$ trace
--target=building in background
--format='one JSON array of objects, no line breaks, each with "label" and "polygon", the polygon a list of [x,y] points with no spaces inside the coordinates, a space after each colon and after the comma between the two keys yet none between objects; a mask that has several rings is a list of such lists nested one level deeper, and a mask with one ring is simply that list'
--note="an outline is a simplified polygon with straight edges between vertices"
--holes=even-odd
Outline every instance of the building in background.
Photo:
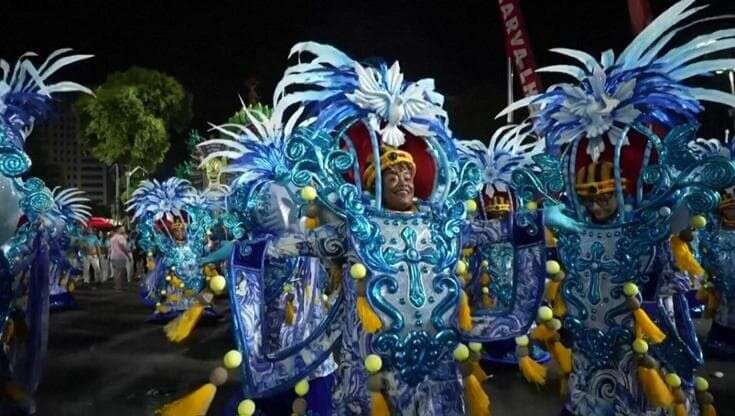
[{"label": "building in background", "polygon": [[85,153],[80,141],[80,126],[79,117],[74,108],[72,100],[63,100],[55,103],[53,116],[44,123],[36,125],[29,140],[38,141],[43,147],[45,157],[49,159],[46,163],[60,170],[55,176],[63,187],[76,187],[83,190],[97,207],[109,207],[114,196],[114,190],[111,184],[111,172],[104,164],[93,157]]}]

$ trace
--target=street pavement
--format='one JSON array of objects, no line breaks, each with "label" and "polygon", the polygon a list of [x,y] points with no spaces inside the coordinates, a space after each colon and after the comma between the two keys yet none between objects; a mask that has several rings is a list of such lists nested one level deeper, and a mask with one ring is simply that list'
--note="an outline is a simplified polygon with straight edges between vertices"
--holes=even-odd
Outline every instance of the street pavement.
[{"label": "street pavement", "polygon": [[[129,285],[124,292],[116,292],[108,282],[100,287],[94,285],[81,288],[74,295],[82,309],[51,314],[48,357],[38,395],[38,416],[101,416],[114,415],[135,416],[154,415],[155,409],[206,383],[211,369],[221,364],[221,357],[234,346],[229,320],[198,327],[187,342],[175,345],[168,342],[160,325],[143,323],[151,311],[140,302],[136,287]],[[556,381],[542,388],[527,384],[516,369],[487,369],[491,377],[486,383],[493,405],[493,416],[556,416],[562,405]],[[735,415],[735,363],[710,362],[706,367],[707,372],[722,371],[725,377],[718,379],[709,376],[720,416]],[[238,388],[236,376],[219,390],[209,415],[224,415],[225,402],[234,400]],[[218,302],[219,311],[227,311],[226,297]]]}]

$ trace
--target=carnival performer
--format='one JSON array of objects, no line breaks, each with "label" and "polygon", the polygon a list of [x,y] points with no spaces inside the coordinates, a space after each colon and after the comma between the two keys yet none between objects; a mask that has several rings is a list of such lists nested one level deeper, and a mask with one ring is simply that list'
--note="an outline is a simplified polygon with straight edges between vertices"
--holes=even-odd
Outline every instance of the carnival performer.
[{"label": "carnival performer", "polygon": [[[574,415],[715,415],[711,395],[705,391],[708,383],[694,374],[703,361],[685,297],[692,281],[687,265],[674,261],[675,252],[684,249],[671,228],[672,220],[683,206],[697,217],[716,207],[716,190],[733,184],[735,166],[717,154],[693,151],[698,114],[703,110],[700,100],[735,105],[733,96],[714,90],[686,86],[687,79],[733,65],[734,60],[702,59],[709,54],[731,48],[732,29],[699,36],[673,49],[668,44],[682,29],[710,19],[682,23],[703,8],[692,6],[693,0],[680,1],[658,17],[617,58],[611,50],[603,53],[600,63],[584,52],[568,49],[552,50],[580,61],[584,66],[557,65],[540,70],[561,73],[575,77],[576,82],[555,85],[545,92],[516,102],[498,116],[531,104],[539,110],[531,117],[534,127],[550,144],[565,147],[561,160],[544,159],[533,169],[526,168],[514,173],[514,183],[525,201],[541,196],[553,204],[545,210],[573,218],[582,232],[552,225],[562,266],[552,264],[549,268],[555,284],[552,308],[540,308],[538,318],[545,341],[555,344],[565,354],[570,354],[569,397],[564,412]],[[521,351],[526,348],[528,338],[518,339]]]},{"label": "carnival performer", "polygon": [[[536,312],[516,307],[536,298],[543,283],[543,231],[538,218],[512,230],[497,221],[472,226],[465,242],[459,238],[466,222],[466,203],[475,197],[482,181],[478,165],[458,163],[456,146],[447,126],[441,96],[433,90],[433,81],[404,82],[399,64],[364,66],[332,47],[308,42],[295,45],[291,55],[300,55],[301,62],[288,69],[277,87],[272,125],[276,126],[274,138],[265,131],[253,132],[245,128],[225,144],[229,172],[239,172],[242,183],[252,182],[254,193],[237,203],[244,212],[252,203],[252,217],[268,231],[252,234],[234,245],[228,274],[238,349],[225,356],[225,365],[231,368],[242,367],[245,399],[239,406],[240,415],[254,414],[252,398],[277,393],[295,385],[297,395],[307,395],[309,383],[305,379],[329,357],[336,344],[339,351],[331,414],[489,415],[490,402],[474,372],[477,366],[463,340],[482,342],[522,335]],[[322,270],[330,271],[329,313],[307,338],[279,352],[264,351],[261,340],[270,335],[269,322],[262,312],[269,286],[285,278],[272,265],[303,257],[316,257]],[[528,291],[518,294],[515,305],[502,314],[472,317],[462,285],[454,272],[467,266],[459,262],[460,247],[503,241],[514,240],[520,267],[515,271]],[[293,414],[304,415],[309,402],[300,396],[293,403]],[[312,283],[321,273],[303,271],[300,278]],[[188,398],[216,388],[213,381]],[[301,220],[309,231],[297,230]]]},{"label": "carnival performer", "polygon": [[[459,142],[460,157],[474,160],[482,167],[484,188],[473,205],[479,207],[469,214],[477,221],[492,221],[511,222],[516,201],[512,189],[511,175],[514,170],[532,164],[534,157],[543,153],[545,149],[544,141],[534,135],[529,124],[503,126],[495,132],[487,145],[477,140]],[[514,257],[514,247],[509,241],[499,243],[466,248],[463,251],[463,261],[468,264],[467,271],[459,276],[467,281],[467,289],[473,314],[485,314],[494,313],[512,307],[517,284],[513,281]],[[492,365],[515,366],[519,364],[515,352],[515,340],[509,339],[492,343],[487,343],[483,346],[482,360]],[[549,360],[549,354],[535,345],[529,354],[536,362],[543,363]],[[538,305],[528,305],[529,310],[538,309]]]},{"label": "carnival performer", "polygon": [[[730,187],[720,191],[720,199],[717,211],[710,213],[706,225],[698,234],[699,253],[702,261],[702,265],[707,272],[707,279],[699,290],[698,296],[706,308],[705,312],[709,318],[713,318],[712,326],[707,336],[705,346],[707,354],[715,358],[727,360],[735,360],[735,187]],[[721,144],[715,139],[707,141],[706,145],[720,147],[722,155],[732,160],[735,153],[735,140],[727,144]]]},{"label": "carnival performer", "polygon": [[[155,265],[142,284],[145,297],[156,301],[156,310],[150,321],[168,323],[165,328],[166,335],[172,342],[180,342],[187,338],[202,316],[218,317],[211,305],[213,294],[224,289],[224,279],[212,266],[200,267],[200,259],[207,255],[207,234],[213,223],[207,203],[187,181],[177,178],[170,178],[165,181],[149,180],[143,181],[128,202],[128,210],[133,212],[132,221],[137,222],[139,243],[148,251],[150,257],[156,256]],[[125,271],[122,261],[120,267],[121,278]]]},{"label": "carnival performer", "polygon": [[49,310],[52,312],[78,308],[77,304],[71,294],[75,288],[75,280],[82,275],[81,266],[81,245],[82,233],[86,224],[91,216],[89,208],[86,204],[90,200],[84,196],[84,191],[73,188],[61,190],[57,187],[52,192],[58,210],[64,223],[64,230],[50,241],[50,258],[51,262]]},{"label": "carnival performer", "polygon": [[[3,74],[0,84],[0,192],[0,225],[0,344],[0,408],[0,414],[34,413],[35,405],[32,396],[39,380],[42,358],[39,349],[43,346],[47,328],[43,323],[47,313],[49,278],[48,249],[48,223],[43,216],[54,208],[54,199],[50,190],[38,178],[20,179],[29,170],[31,162],[24,150],[25,142],[35,124],[49,113],[52,95],[63,92],[92,92],[88,89],[73,82],[48,83],[50,77],[58,70],[68,65],[92,57],[88,55],[66,55],[71,49],[61,49],[52,53],[42,65],[36,66],[31,60],[33,53],[24,54],[12,69],[6,61],[0,60]],[[22,372],[16,371],[20,348],[15,347],[24,344],[29,348],[24,350]],[[30,268],[30,280],[22,283],[15,279]],[[26,296],[25,308],[16,301]],[[25,342],[19,335],[25,333]]]}]

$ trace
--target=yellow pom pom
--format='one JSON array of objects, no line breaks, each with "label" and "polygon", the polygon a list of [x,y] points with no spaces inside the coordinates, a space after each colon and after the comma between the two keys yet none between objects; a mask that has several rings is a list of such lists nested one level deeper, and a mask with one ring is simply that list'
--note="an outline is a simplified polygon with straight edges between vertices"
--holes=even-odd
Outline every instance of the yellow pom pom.
[{"label": "yellow pom pom", "polygon": [[705,378],[701,377],[695,377],[694,382],[694,386],[696,390],[701,392],[703,391],[707,391],[709,388],[709,384],[707,380]]},{"label": "yellow pom pom", "polygon": [[516,344],[519,346],[523,347],[528,345],[529,343],[529,339],[528,337],[524,335],[525,336],[516,337],[515,340]]},{"label": "yellow pom pom", "polygon": [[317,196],[317,192],[315,188],[311,186],[305,186],[305,187],[301,189],[300,193],[302,198],[306,201],[313,201]]},{"label": "yellow pom pom", "polygon": [[236,350],[231,350],[225,354],[223,361],[225,367],[229,369],[234,369],[241,365],[242,361],[242,356],[240,352]]},{"label": "yellow pom pom", "polygon": [[382,360],[380,356],[376,354],[371,354],[366,357],[364,361],[364,365],[366,369],[369,373],[374,374],[378,372],[382,369]]},{"label": "yellow pom pom", "polygon": [[161,290],[160,293],[161,296],[166,296],[167,293],[166,290]]},{"label": "yellow pom pom", "polygon": [[678,388],[681,384],[681,380],[679,376],[674,373],[670,373],[665,376],[665,380],[668,385],[674,388]]},{"label": "yellow pom pom", "polygon": [[459,260],[456,265],[456,272],[459,274],[464,274],[467,270],[467,263],[461,260]]},{"label": "yellow pom pom", "polygon": [[166,281],[169,282],[173,279],[172,278],[170,275],[167,275],[165,278]]},{"label": "yellow pom pom", "polygon": [[630,282],[624,285],[623,290],[624,294],[629,297],[636,296],[639,292],[638,286],[634,283]]},{"label": "yellow pom pom", "polygon": [[367,270],[365,266],[361,263],[356,263],[351,266],[350,270],[350,274],[352,278],[357,279],[361,279],[365,278],[367,274]]},{"label": "yellow pom pom", "polygon": [[226,285],[226,281],[224,277],[220,275],[216,275],[211,278],[209,283],[210,289],[216,293],[222,292],[225,289]]},{"label": "yellow pom pom", "polygon": [[538,208],[538,204],[534,201],[528,201],[530,202],[526,203],[526,208],[531,211],[539,209]]},{"label": "yellow pom pom", "polygon": [[482,290],[481,288],[483,294],[487,294],[486,295],[490,293],[490,291],[489,287],[485,286],[486,287],[482,287]]},{"label": "yellow pom pom", "polygon": [[480,343],[474,342],[470,342],[468,345],[471,351],[476,352],[480,352],[482,349],[482,344]]},{"label": "yellow pom pom", "polygon": [[459,343],[455,349],[453,353],[455,360],[460,361],[464,361],[468,359],[470,354],[470,350],[469,349],[465,344]]},{"label": "yellow pom pom", "polygon": [[695,215],[690,219],[690,223],[693,228],[698,229],[702,229],[707,225],[707,221],[705,217],[701,215]]},{"label": "yellow pom pom", "polygon": [[255,403],[251,399],[247,399],[240,402],[237,408],[238,416],[250,416],[254,415],[256,407]]},{"label": "yellow pom pom", "polygon": [[551,275],[555,275],[561,271],[561,267],[559,263],[557,261],[553,260],[548,260],[546,263],[546,270],[547,274]]},{"label": "yellow pom pom", "polygon": [[551,320],[553,317],[553,312],[550,307],[545,306],[541,306],[538,310],[537,315],[538,320],[541,322],[545,322]]},{"label": "yellow pom pom", "polygon": [[299,396],[304,396],[308,393],[309,389],[309,384],[308,380],[304,379],[303,379],[297,383],[294,388],[295,393]]},{"label": "yellow pom pom", "polygon": [[474,213],[477,209],[477,203],[473,200],[468,200],[466,201],[465,202],[465,207],[467,212],[470,213]]},{"label": "yellow pom pom", "polygon": [[487,260],[482,260],[481,265],[481,267],[486,268],[490,267],[489,266],[489,261]]},{"label": "yellow pom pom", "polygon": [[635,339],[632,345],[633,349],[636,353],[642,354],[645,354],[648,350],[649,347],[647,342],[642,339]]}]

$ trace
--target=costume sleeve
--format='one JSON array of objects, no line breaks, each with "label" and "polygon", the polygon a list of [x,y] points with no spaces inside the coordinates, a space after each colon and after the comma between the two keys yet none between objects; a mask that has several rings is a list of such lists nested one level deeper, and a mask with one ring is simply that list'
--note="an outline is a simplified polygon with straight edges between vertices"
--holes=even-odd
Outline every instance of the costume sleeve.
[{"label": "costume sleeve", "polygon": [[466,225],[464,235],[466,236],[463,242],[463,247],[466,248],[498,243],[511,240],[512,234],[510,230],[509,221],[472,219]]},{"label": "costume sleeve", "polygon": [[654,267],[655,275],[658,280],[656,286],[656,298],[662,298],[669,297],[678,293],[684,293],[692,289],[691,280],[687,273],[680,271],[676,268],[672,251],[670,240],[668,239],[659,244],[655,252]]},{"label": "costume sleeve", "polygon": [[345,234],[343,230],[344,224],[334,225],[329,224],[304,232],[284,232],[272,241],[268,248],[267,252],[268,256],[277,258],[282,257],[302,256],[306,257],[329,258],[334,258],[343,256],[346,252],[346,243]]}]

